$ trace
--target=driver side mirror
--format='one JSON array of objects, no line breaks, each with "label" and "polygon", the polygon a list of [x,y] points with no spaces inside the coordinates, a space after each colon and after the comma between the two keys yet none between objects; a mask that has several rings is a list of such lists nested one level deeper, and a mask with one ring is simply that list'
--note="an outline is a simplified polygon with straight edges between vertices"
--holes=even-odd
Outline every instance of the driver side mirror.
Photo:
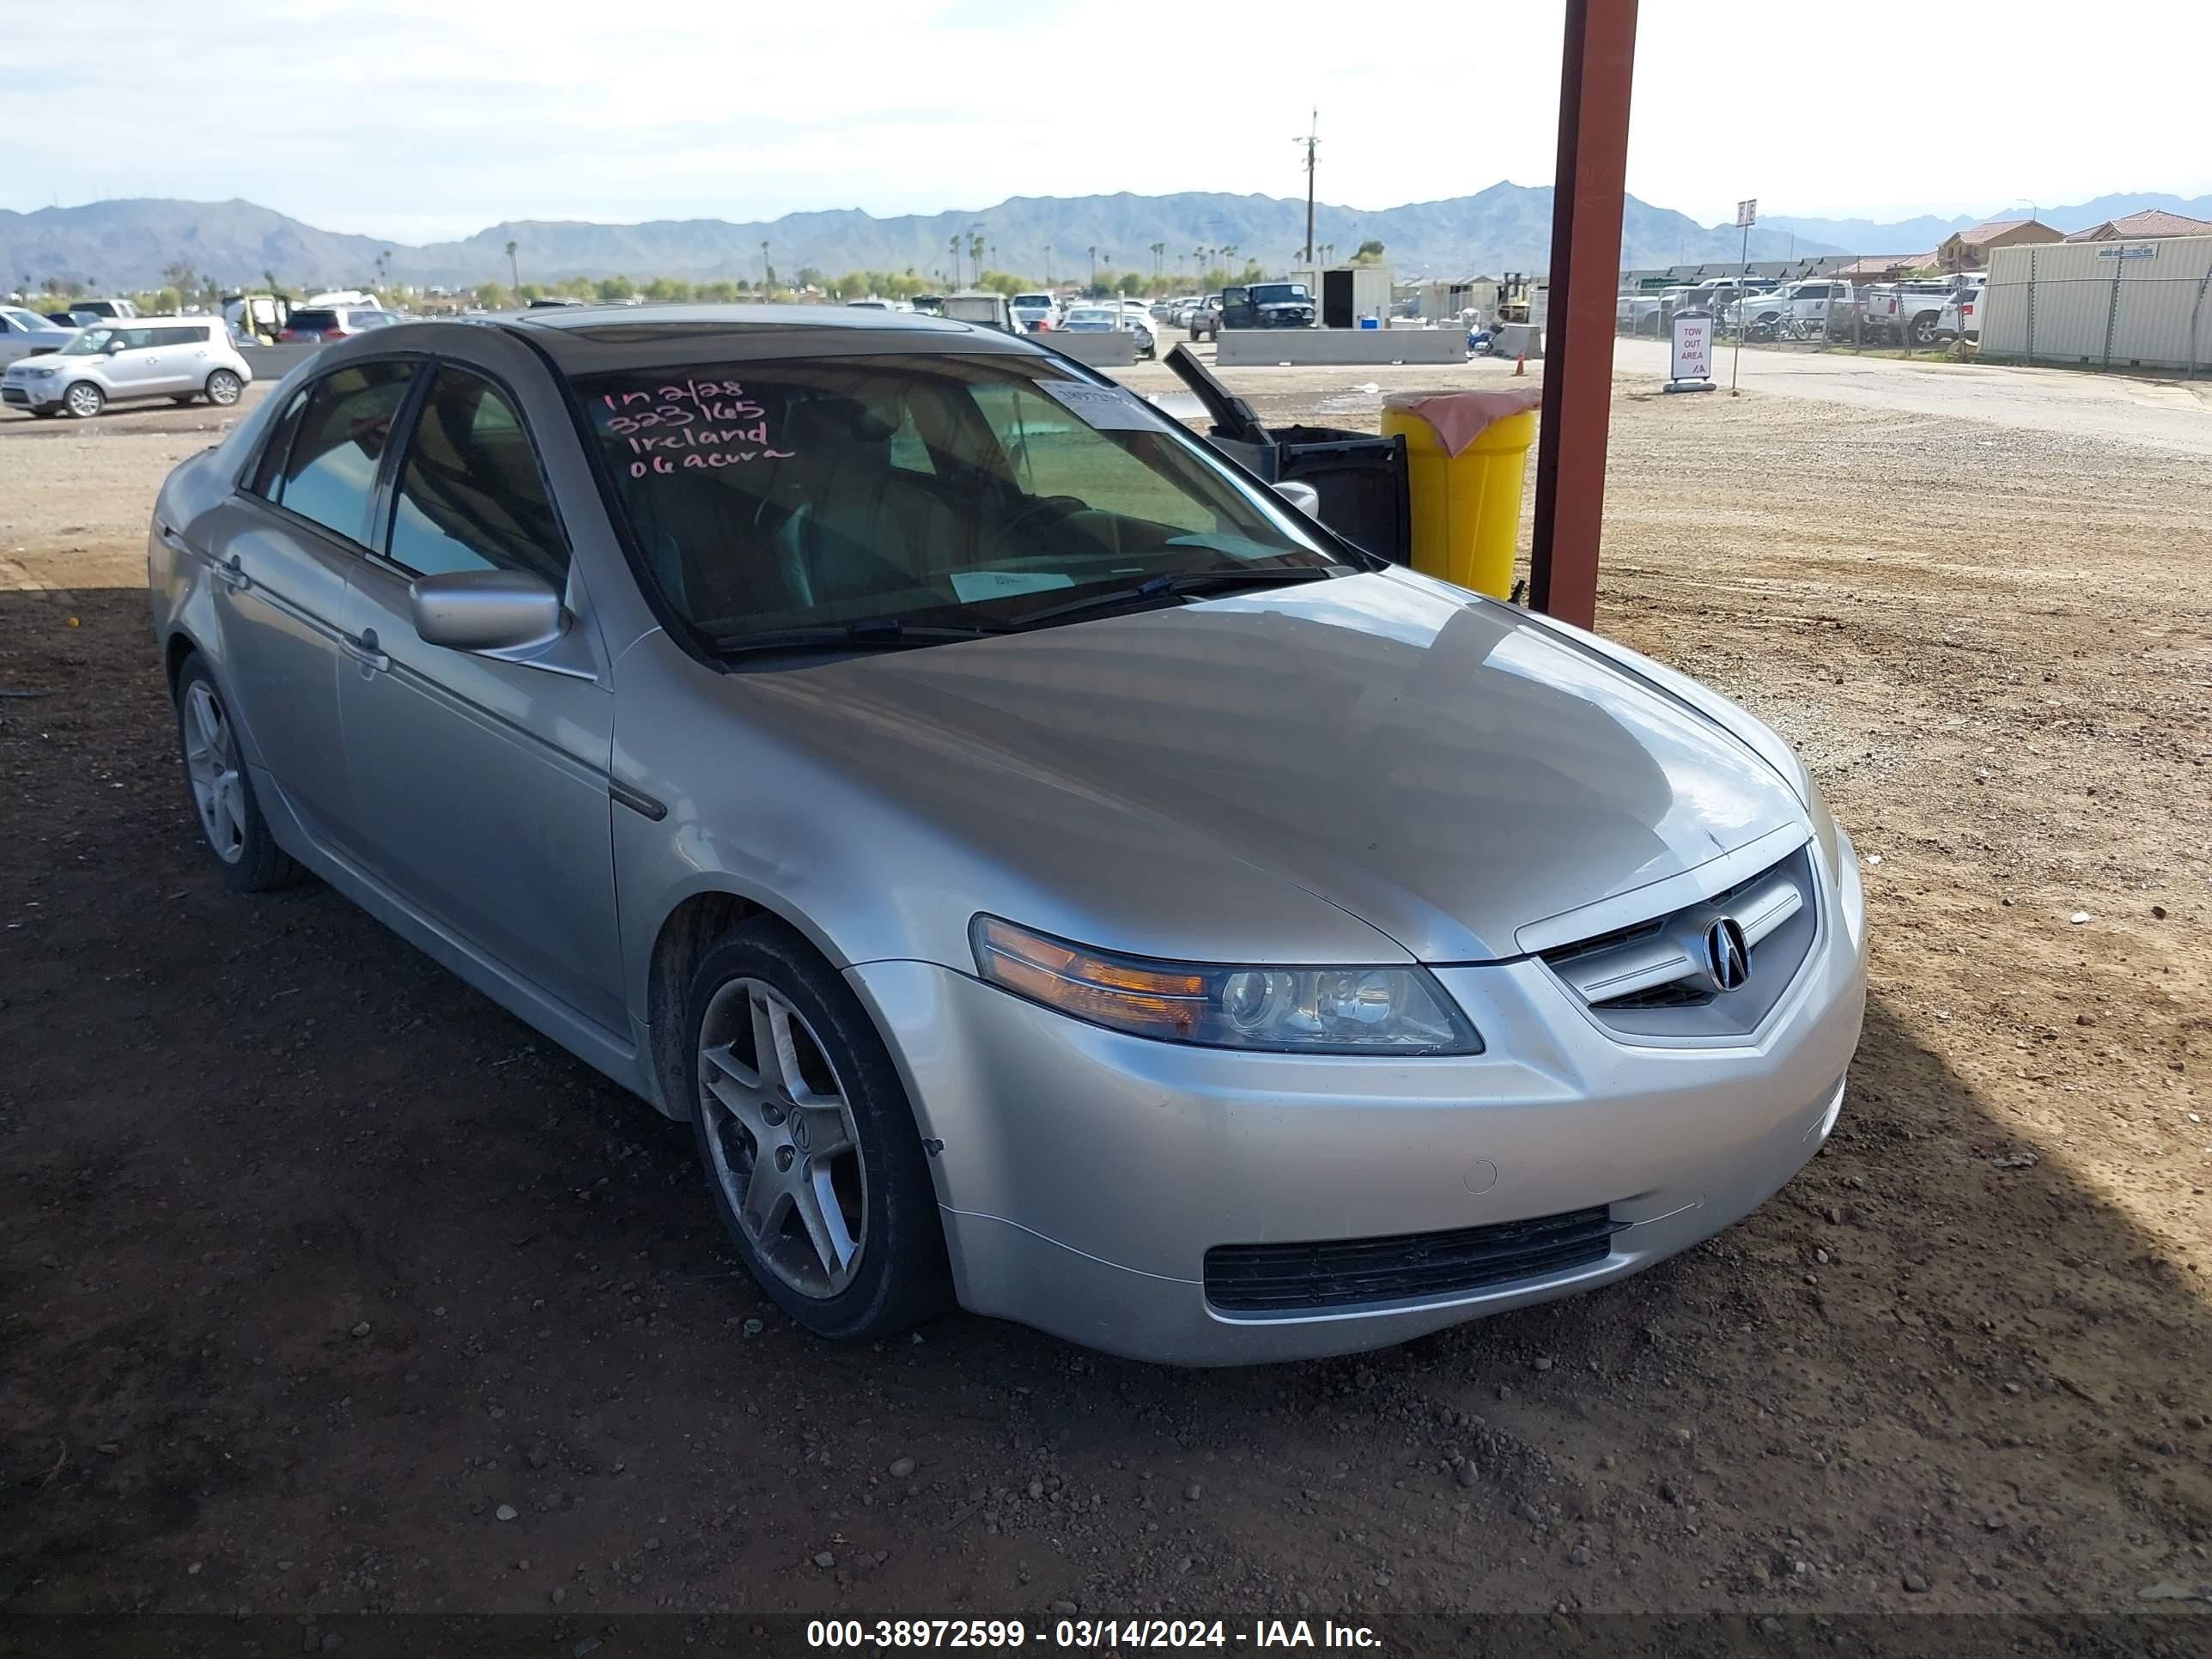
[{"label": "driver side mirror", "polygon": [[1273,487],[1277,494],[1306,516],[1316,520],[1320,517],[1320,500],[1317,489],[1310,484],[1296,481],[1285,481],[1276,483]]},{"label": "driver side mirror", "polygon": [[410,614],[416,633],[427,643],[464,652],[495,652],[526,649],[551,643],[561,635],[565,620],[560,595],[542,578],[525,572],[505,570],[472,570],[419,576],[410,586]]}]

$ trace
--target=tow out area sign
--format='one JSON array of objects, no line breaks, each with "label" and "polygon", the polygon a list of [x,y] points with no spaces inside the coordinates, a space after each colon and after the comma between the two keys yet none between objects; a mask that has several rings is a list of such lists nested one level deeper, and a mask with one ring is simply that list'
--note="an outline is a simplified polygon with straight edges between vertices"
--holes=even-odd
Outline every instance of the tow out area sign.
[{"label": "tow out area sign", "polygon": [[1672,319],[1672,343],[1669,379],[1664,389],[1668,392],[1712,390],[1713,317],[1707,312],[1690,310],[1676,313]]}]

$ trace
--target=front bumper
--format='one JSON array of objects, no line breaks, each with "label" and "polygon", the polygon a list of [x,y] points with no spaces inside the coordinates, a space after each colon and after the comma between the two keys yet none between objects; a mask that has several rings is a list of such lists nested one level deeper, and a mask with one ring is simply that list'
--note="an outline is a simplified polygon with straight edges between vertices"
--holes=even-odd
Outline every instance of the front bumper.
[{"label": "front bumper", "polygon": [[0,404],[15,408],[41,408],[55,406],[60,404],[66,383],[60,376],[40,381],[9,380],[0,386]]},{"label": "front bumper", "polygon": [[[1537,960],[1434,970],[1485,1036],[1484,1055],[1411,1060],[1249,1054],[1154,1042],[1089,1026],[933,963],[878,961],[847,972],[890,1042],[926,1138],[961,1303],[1133,1358],[1224,1365],[1361,1351],[1624,1277],[1718,1231],[1757,1207],[1817,1152],[1834,1124],[1864,1010],[1864,936],[1833,926],[1833,902],[1800,976],[1755,1037],[1723,1045],[1626,1043],[1598,1025]],[[1267,1314],[1227,1313],[1207,1300],[1204,1258],[1212,1246],[1383,1237],[1559,1215],[1605,1206],[1620,1228],[1603,1257],[1547,1275],[1410,1300]]]}]

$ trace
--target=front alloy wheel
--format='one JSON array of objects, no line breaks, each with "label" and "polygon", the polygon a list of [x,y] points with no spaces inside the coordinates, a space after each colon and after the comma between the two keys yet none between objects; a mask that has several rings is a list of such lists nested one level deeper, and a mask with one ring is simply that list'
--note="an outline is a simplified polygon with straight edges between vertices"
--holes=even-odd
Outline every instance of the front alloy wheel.
[{"label": "front alloy wheel", "polygon": [[715,1208],[748,1272],[768,1296],[799,1326],[833,1340],[873,1339],[904,1330],[951,1303],[950,1272],[936,1193],[913,1107],[881,1036],[852,988],[803,936],[773,916],[757,915],[726,933],[701,959],[686,1000],[686,1084],[702,1163]]},{"label": "front alloy wheel", "polygon": [[88,382],[81,381],[69,387],[64,398],[64,407],[70,416],[78,419],[89,419],[100,415],[106,400],[100,387]]},{"label": "front alloy wheel", "polygon": [[786,997],[759,980],[741,977],[721,985],[708,1003],[698,1048],[699,1108],[704,1118],[703,1143],[710,1170],[742,1234],[762,1263],[790,1290],[817,1301],[836,1296],[851,1285],[866,1243],[866,1182],[856,1128],[842,1085],[812,1026]]}]

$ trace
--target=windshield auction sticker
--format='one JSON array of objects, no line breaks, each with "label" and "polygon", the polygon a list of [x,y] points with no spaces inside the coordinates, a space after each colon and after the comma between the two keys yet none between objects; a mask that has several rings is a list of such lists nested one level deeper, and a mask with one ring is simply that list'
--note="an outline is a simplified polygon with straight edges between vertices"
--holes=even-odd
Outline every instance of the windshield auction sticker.
[{"label": "windshield auction sticker", "polygon": [[1044,380],[1034,382],[1038,390],[1049,396],[1095,430],[1159,431],[1166,417],[1122,387],[1097,386],[1075,380]]}]

